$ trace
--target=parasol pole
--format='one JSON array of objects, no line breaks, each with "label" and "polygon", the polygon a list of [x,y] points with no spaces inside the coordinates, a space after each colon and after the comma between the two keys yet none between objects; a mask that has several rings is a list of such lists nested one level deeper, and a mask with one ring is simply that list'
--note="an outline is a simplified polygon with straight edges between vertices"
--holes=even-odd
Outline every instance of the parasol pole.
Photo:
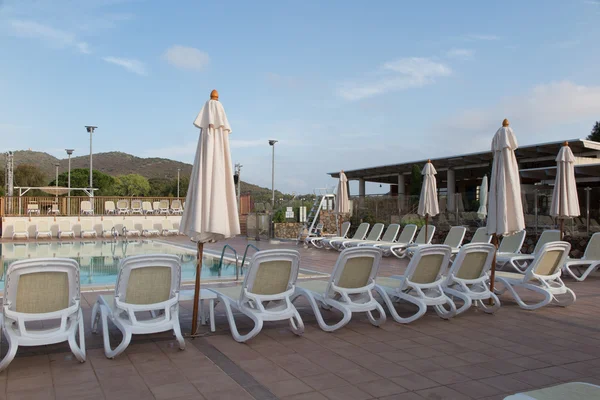
[{"label": "parasol pole", "polygon": [[426,214],[425,217],[425,237],[426,243],[427,245],[428,231],[428,222],[429,214]]},{"label": "parasol pole", "polygon": [[[498,246],[499,242],[497,234],[494,233],[492,236],[492,244],[494,245],[495,249],[493,256],[491,268],[490,279],[490,292],[494,294],[494,286],[496,267]],[[493,300],[490,296],[489,303],[491,305],[493,305]]]},{"label": "parasol pole", "polygon": [[204,243],[198,241],[197,246],[197,254],[196,271],[196,275],[194,293],[193,313],[192,318],[192,322],[191,335],[193,336],[197,334],[198,309],[200,297],[201,270],[203,254],[203,247]]},{"label": "parasol pole", "polygon": [[[564,238],[564,217],[560,217],[560,238],[561,242]],[[565,141],[563,145],[564,146],[569,146],[568,141]],[[561,205],[560,202],[559,205]]]}]

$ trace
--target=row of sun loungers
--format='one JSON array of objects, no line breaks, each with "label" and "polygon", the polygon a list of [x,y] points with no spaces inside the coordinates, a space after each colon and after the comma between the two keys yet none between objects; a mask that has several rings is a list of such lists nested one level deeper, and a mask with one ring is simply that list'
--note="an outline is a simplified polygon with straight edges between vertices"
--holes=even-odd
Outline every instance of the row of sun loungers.
[{"label": "row of sun loungers", "polygon": [[[121,224],[120,230],[112,220],[105,218],[102,222],[102,229],[101,236],[106,238],[122,236],[126,237],[135,236],[156,236],[161,235],[166,236],[179,234],[179,229],[174,222],[167,220],[162,220],[159,224],[155,224],[155,221],[146,219],[142,220],[141,225],[141,230],[136,228],[134,220],[128,219],[124,219]],[[58,221],[58,226],[57,239],[75,238],[75,232],[70,221],[66,220]],[[99,237],[93,224],[93,220],[83,218],[80,223],[80,238]],[[47,220],[41,220],[36,223],[35,239],[52,238],[53,236],[50,224]],[[26,221],[14,221],[12,239],[29,239],[29,233]],[[159,226],[158,230],[155,225]]]},{"label": "row of sun loungers", "polygon": [[130,205],[129,200],[118,200],[115,206],[114,201],[106,201],[104,209],[106,214],[115,214],[120,215],[124,214],[131,215],[137,214],[141,215],[156,214],[182,214],[185,204],[178,200],[172,200],[170,206],[168,200],[163,200],[154,202],[138,200],[132,200]]}]

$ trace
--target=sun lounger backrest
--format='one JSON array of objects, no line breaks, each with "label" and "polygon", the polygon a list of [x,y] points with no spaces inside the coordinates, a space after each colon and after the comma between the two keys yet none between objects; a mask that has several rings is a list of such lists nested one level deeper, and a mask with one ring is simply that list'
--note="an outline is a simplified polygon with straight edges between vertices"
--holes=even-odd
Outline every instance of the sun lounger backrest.
[{"label": "sun lounger backrest", "polygon": [[171,208],[174,209],[180,209],[182,208],[181,201],[179,200],[173,200],[171,203]]},{"label": "sun lounger backrest", "polygon": [[151,204],[153,205],[153,209],[155,210],[159,210],[160,208],[160,201],[155,201]]},{"label": "sun lounger backrest", "polygon": [[[250,262],[243,286],[250,293],[261,295],[271,295],[283,293],[292,288],[297,278],[298,273],[300,254],[294,250],[264,250],[255,253]],[[244,297],[243,290],[241,296]]]},{"label": "sun lounger backrest", "polygon": [[421,227],[418,235],[414,242],[414,243],[419,245],[430,244],[436,229],[436,227],[432,225],[428,225],[427,228],[427,240],[425,237],[425,229],[426,231],[425,225]]},{"label": "sun lounger backrest", "polygon": [[351,224],[349,221],[345,221],[347,222],[343,222],[341,227],[340,236],[345,238],[346,237],[347,237]]},{"label": "sun lounger backrest", "polygon": [[382,234],[384,228],[384,224],[382,223],[376,223],[371,230],[366,239],[366,240],[371,241],[378,241],[380,238]]},{"label": "sun lounger backrest", "polygon": [[48,232],[49,230],[48,220],[42,219],[38,222],[37,227],[37,231],[40,232]]},{"label": "sun lounger backrest", "polygon": [[60,220],[58,226],[59,224],[59,231],[64,232],[69,232],[72,230],[71,226],[71,222],[68,220]]},{"label": "sun lounger backrest", "polygon": [[400,224],[389,224],[387,228],[381,239],[384,242],[393,242],[398,234],[400,228]]},{"label": "sun lounger backrest", "polygon": [[561,239],[560,231],[558,230],[544,230],[541,235],[534,249],[533,254],[537,254],[538,251],[547,243],[555,241],[560,241]]},{"label": "sun lounger backrest", "polygon": [[102,222],[102,229],[105,231],[110,231],[113,229],[114,225],[113,226],[113,221],[108,219],[104,219]]},{"label": "sun lounger backrest", "polygon": [[449,231],[444,241],[445,245],[456,248],[461,245],[467,228],[460,226],[453,226]]},{"label": "sun lounger backrest", "polygon": [[493,256],[496,249],[494,245],[487,243],[471,243],[462,246],[452,265],[449,275],[453,275],[457,278],[467,280],[472,280],[477,279],[484,275],[490,268],[493,260]]},{"label": "sun lounger backrest", "polygon": [[72,301],[79,300],[79,266],[74,260],[58,258],[37,259],[18,261],[11,264],[7,271],[7,275],[4,300],[4,305],[17,312],[24,313],[48,313],[63,310],[72,305]]},{"label": "sun lounger backrest", "polygon": [[370,225],[369,223],[361,223],[357,229],[352,239],[363,240],[364,240]]},{"label": "sun lounger backrest", "polygon": [[25,221],[23,220],[18,220],[14,222],[13,227],[14,232],[26,232],[27,230],[27,225]]},{"label": "sun lounger backrest", "polygon": [[169,201],[167,200],[161,200],[160,203],[160,208],[163,209],[168,209],[169,207]]},{"label": "sun lounger backrest", "polygon": [[93,224],[91,219],[82,219],[81,222],[81,230],[84,231],[92,231],[93,229]]},{"label": "sun lounger backrest", "polygon": [[142,204],[141,200],[132,200],[131,205],[132,208],[137,210],[142,208]]},{"label": "sun lounger backrest", "polygon": [[142,209],[145,211],[153,211],[151,203],[149,201],[145,201],[143,202],[142,203]]},{"label": "sun lounger backrest", "polygon": [[114,201],[105,201],[105,210],[106,212],[110,211],[114,211],[115,209],[115,205]]},{"label": "sun lounger backrest", "polygon": [[120,209],[127,209],[129,205],[129,204],[128,200],[121,200],[117,201],[117,208]]},{"label": "sun lounger backrest", "polygon": [[600,233],[594,233],[590,239],[587,245],[583,258],[587,260],[600,260]]},{"label": "sun lounger backrest", "polygon": [[417,248],[407,268],[404,277],[410,281],[419,284],[425,284],[432,283],[440,279],[441,276],[447,269],[451,253],[451,247],[443,245],[432,245]]},{"label": "sun lounger backrest", "polygon": [[539,252],[525,272],[525,279],[532,279],[535,275],[548,276],[552,275],[559,271],[567,258],[571,247],[569,243],[560,241],[553,241],[555,242],[550,242],[543,245]]},{"label": "sun lounger backrest", "polygon": [[397,242],[400,243],[410,243],[413,241],[417,228],[418,227],[414,224],[406,224],[399,236],[398,237]]},{"label": "sun lounger backrest", "polygon": [[153,220],[144,219],[142,222],[142,228],[145,230],[153,230],[154,228],[152,221]]},{"label": "sun lounger backrest", "polygon": [[491,238],[492,236],[487,234],[487,228],[485,227],[479,227],[475,232],[475,233],[472,238],[471,243],[489,243],[491,242]]},{"label": "sun lounger backrest", "polygon": [[82,201],[81,204],[81,210],[84,211],[88,211],[92,210],[91,202],[89,201]]},{"label": "sun lounger backrest", "polygon": [[525,235],[525,230],[518,232],[515,234],[508,236],[504,236],[501,241],[499,247],[498,252],[505,253],[517,253],[520,251],[524,241]]},{"label": "sun lounger backrest", "polygon": [[361,247],[356,247],[343,250],[338,259],[329,283],[342,288],[349,289],[362,288],[374,281],[377,274],[382,254],[380,250],[375,248]]},{"label": "sun lounger backrest", "polygon": [[117,282],[116,295],[120,300],[129,304],[136,304],[141,305],[161,303],[170,299],[178,292],[180,286],[181,276],[181,265],[177,256],[161,254],[154,255],[144,255],[127,257],[121,261],[119,268],[120,271]]}]

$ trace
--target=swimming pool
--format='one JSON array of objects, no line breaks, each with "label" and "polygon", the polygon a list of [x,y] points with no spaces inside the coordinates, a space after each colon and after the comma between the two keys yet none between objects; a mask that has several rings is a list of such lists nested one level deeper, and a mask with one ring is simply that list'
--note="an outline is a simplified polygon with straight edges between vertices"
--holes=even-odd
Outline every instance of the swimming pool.
[{"label": "swimming pool", "polygon": [[[115,284],[120,260],[128,256],[146,254],[173,254],[179,256],[182,266],[182,281],[190,281],[195,280],[196,251],[182,247],[160,242],[147,240],[137,241],[106,241],[84,242],[47,242],[25,243],[2,243],[0,249],[0,256],[2,260],[2,275],[0,279],[0,291],[4,288],[5,271],[12,262],[30,258],[42,258],[53,257],[70,258],[76,260],[80,266],[80,277],[82,286],[106,286]],[[205,253],[201,273],[201,280],[209,280],[228,279],[235,278],[235,262],[225,259],[221,267],[219,267],[220,258]]]}]

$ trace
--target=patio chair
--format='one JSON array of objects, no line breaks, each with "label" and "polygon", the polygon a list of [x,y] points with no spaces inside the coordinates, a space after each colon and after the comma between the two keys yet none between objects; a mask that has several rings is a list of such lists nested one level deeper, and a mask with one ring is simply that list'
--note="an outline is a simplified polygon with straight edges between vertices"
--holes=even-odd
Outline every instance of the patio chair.
[{"label": "patio chair", "polygon": [[413,243],[408,244],[398,243],[388,247],[389,249],[385,248],[382,250],[390,252],[388,253],[401,259],[407,255],[407,249],[412,246],[418,246],[427,245],[431,244],[432,239],[435,233],[436,227],[432,225],[428,225],[427,230],[427,238],[425,235],[425,226],[422,226],[419,231],[419,233]]},{"label": "patio chair", "polygon": [[393,243],[398,235],[400,228],[400,224],[390,224],[386,229],[382,236],[381,236],[379,240],[369,240],[369,238],[363,241],[357,242],[350,242],[345,246],[350,247],[365,246],[374,245],[380,243]]},{"label": "patio chair", "polygon": [[122,230],[124,238],[125,237],[133,236],[135,235],[140,236],[141,234],[139,230],[135,228],[135,225],[133,219],[126,218],[128,219],[124,219],[123,224]]},{"label": "patio chair", "polygon": [[560,230],[544,230],[537,242],[532,254],[518,254],[519,252],[514,254],[500,253],[497,256],[497,264],[500,264],[502,269],[506,266],[510,266],[522,274],[527,269],[528,263],[532,261],[543,246],[544,244],[555,241],[561,241]]},{"label": "patio chair", "polygon": [[107,238],[111,238],[109,237],[115,238],[119,236],[119,234],[112,220],[107,219],[105,218],[102,222],[102,237]]},{"label": "patio chair", "polygon": [[305,244],[311,244],[317,248],[323,248],[322,240],[327,239],[331,240],[334,239],[346,239],[351,225],[350,221],[346,221],[342,223],[340,232],[340,236],[319,237],[311,236],[307,236],[305,240]]},{"label": "patio chair", "polygon": [[498,259],[502,259],[502,257],[508,257],[520,254],[526,235],[526,231],[523,230],[509,236],[503,236],[498,248],[497,253],[497,265],[498,263]]},{"label": "patio chair", "polygon": [[[125,258],[120,262],[118,275],[114,295],[99,295],[92,309],[91,324],[92,332],[96,334],[99,320],[101,319],[105,356],[109,358],[113,358],[122,353],[130,343],[133,334],[150,334],[164,332],[172,330],[182,351],[185,347],[185,342],[181,332],[179,320],[179,294],[181,279],[181,265],[177,256],[161,254],[133,256]],[[111,349],[108,323],[109,319],[121,331],[123,339],[115,349]],[[149,314],[150,318],[140,319],[142,313]]]},{"label": "patio chair", "polygon": [[[300,336],[304,331],[304,324],[291,299],[295,291],[295,285],[298,273],[300,256],[296,250],[276,249],[278,250],[265,250],[254,253],[251,259],[242,285],[237,285],[232,287],[210,288],[217,296],[218,301],[223,302],[233,338],[239,342],[244,342],[256,336],[261,330],[265,321],[279,321],[288,320],[293,333]],[[233,312],[234,307],[254,322],[254,326],[248,334],[241,335],[238,331]]]},{"label": "patio chair", "polygon": [[105,214],[114,214],[116,213],[116,209],[114,201],[105,201],[104,206]]},{"label": "patio chair", "polygon": [[472,238],[470,243],[491,243],[492,235],[487,234],[487,227],[479,227],[475,232]]},{"label": "patio chair", "polygon": [[93,215],[94,213],[93,206],[92,208],[92,204],[90,201],[84,200],[86,201],[82,201],[80,205],[80,210],[82,215]]},{"label": "patio chair", "polygon": [[504,398],[504,400],[579,400],[600,399],[600,386],[583,382],[570,382],[543,388],[521,393],[517,393]]},{"label": "patio chair", "polygon": [[59,205],[55,203],[53,203],[48,209],[47,214],[50,215],[60,215],[60,212]]},{"label": "patio chair", "polygon": [[168,215],[169,213],[169,201],[167,200],[161,200],[159,203],[159,213],[162,214]]},{"label": "patio chair", "polygon": [[28,203],[27,206],[27,214],[30,215],[38,215],[40,214],[39,205],[36,203]]},{"label": "patio chair", "polygon": [[126,215],[130,213],[129,205],[129,201],[127,200],[118,200],[117,203],[117,214],[120,215]]},{"label": "patio chair", "polygon": [[152,203],[153,213],[155,214],[159,214],[160,212],[160,201],[155,201]]},{"label": "patio chair", "polygon": [[[495,281],[503,286],[497,286],[495,290],[497,294],[502,294],[508,290],[521,308],[528,310],[534,310],[542,307],[554,301],[560,306],[565,307],[575,302],[576,298],[575,294],[572,290],[565,286],[560,277],[562,268],[570,250],[570,244],[566,242],[558,241],[546,243],[542,247],[528,267],[524,274],[499,271],[496,272]],[[545,299],[533,304],[528,304],[523,301],[520,295],[514,288],[520,288],[529,290],[543,295]],[[561,298],[557,297],[561,294]]]},{"label": "patio chair", "polygon": [[97,237],[97,233],[93,225],[93,220],[89,219],[82,219],[80,224],[81,228],[80,235],[81,238],[90,237]]},{"label": "patio chair", "polygon": [[181,200],[172,200],[171,203],[171,210],[170,210],[172,214],[182,214],[183,212],[182,203],[181,205]]},{"label": "patio chair", "polygon": [[[494,253],[496,249],[494,245],[487,243],[472,243],[462,246],[450,268],[442,286],[444,291],[447,295],[461,299],[463,301],[463,305],[457,309],[457,315],[469,309],[474,301],[478,308],[487,313],[493,313],[499,309],[501,304],[497,296],[489,290],[489,281],[488,272],[492,265]],[[489,306],[485,300],[493,298],[493,305]]]},{"label": "patio chair", "polygon": [[[463,240],[466,232],[466,228],[462,226],[454,226],[450,228],[444,240],[443,244],[450,247],[453,255],[459,252]],[[416,245],[410,246],[406,249],[406,255],[412,256],[417,248],[421,246],[427,246],[415,244]]]},{"label": "patio chair", "polygon": [[413,242],[416,233],[417,227],[415,224],[407,224],[402,231],[395,241],[387,242],[389,241],[382,241],[374,243],[366,243],[358,245],[360,246],[372,246],[381,249],[384,255],[389,255],[391,254],[389,249],[393,246],[398,244],[402,244],[407,245]]},{"label": "patio chair", "polygon": [[371,229],[371,230],[365,239],[349,239],[342,241],[337,248],[339,252],[350,246],[351,243],[356,244],[362,243],[366,241],[375,242],[379,241],[383,232],[384,227],[384,223],[376,223]]},{"label": "patio chair", "polygon": [[179,229],[175,227],[174,223],[171,221],[166,220],[161,223],[161,233],[163,236],[174,235],[178,235],[179,233]]},{"label": "patio chair", "polygon": [[153,208],[152,207],[152,203],[148,201],[143,201],[142,204],[142,212],[144,215],[153,214],[154,212]]},{"label": "patio chair", "polygon": [[[325,248],[336,248],[340,246],[343,241],[347,240],[346,238],[332,237],[334,238],[323,239],[321,242]],[[352,239],[359,240],[363,240],[366,236],[369,229],[370,225],[369,223],[361,223],[354,234]]]},{"label": "patio chair", "polygon": [[[418,248],[406,269],[405,275],[396,277],[381,277],[376,279],[375,289],[382,298],[395,321],[399,323],[410,323],[423,316],[426,312],[428,306],[433,306],[437,314],[444,319],[452,318],[456,313],[456,307],[454,303],[445,293],[442,286],[445,279],[443,275],[447,270],[451,254],[450,247],[443,245],[431,245]],[[419,308],[415,313],[407,317],[400,316],[394,306],[394,302],[402,300],[414,304]],[[444,308],[446,304],[449,309]]]},{"label": "patio chair", "polygon": [[69,237],[74,238],[75,236],[70,220],[60,220],[58,223],[58,236],[57,234],[58,239],[61,239],[65,237]]},{"label": "patio chair", "polygon": [[29,235],[27,222],[24,220],[15,220],[13,224],[13,229],[12,238],[13,240],[19,238],[29,239]]},{"label": "patio chair", "polygon": [[142,201],[140,200],[132,200],[131,203],[131,209],[130,214],[137,214],[141,215],[143,214],[142,207]]},{"label": "patio chair", "polygon": [[[2,330],[6,337],[9,347],[5,357],[0,363],[0,371],[5,369],[14,358],[19,346],[44,346],[67,341],[72,352],[78,361],[84,362],[86,358],[83,316],[80,304],[79,266],[74,260],[59,258],[48,258],[46,259],[32,259],[13,262],[7,269],[3,300],[3,314],[0,318]],[[43,327],[44,321],[61,320],[58,327]],[[29,323],[39,324],[37,328],[30,327]]]},{"label": "patio chair", "polygon": [[40,220],[39,220],[36,226],[36,232],[35,236],[36,240],[42,237],[52,238],[52,233],[48,222],[45,218]]},{"label": "patio chair", "polygon": [[[599,269],[600,267],[600,233],[594,233],[587,244],[583,257],[579,259],[567,259],[563,266],[562,270],[577,281],[581,282],[587,278],[589,274]],[[586,269],[582,272],[581,272],[582,268]],[[577,269],[577,273],[573,271]]]},{"label": "patio chair", "polygon": [[[329,332],[339,329],[351,321],[352,313],[366,312],[369,320],[374,326],[379,326],[385,322],[386,315],[382,307],[373,297],[371,292],[375,286],[375,281],[382,255],[380,249],[360,247],[362,248],[351,248],[343,250],[338,258],[332,274],[327,281],[323,280],[312,280],[297,282],[293,299],[303,296],[307,299],[315,315],[320,328]],[[326,309],[334,308],[340,311],[343,317],[340,321],[332,325],[326,324],[318,305]],[[375,309],[379,314],[377,320],[372,314]]]},{"label": "patio chair", "polygon": [[160,235],[160,231],[156,229],[155,230],[154,225],[152,220],[144,219],[142,222],[142,230],[141,235],[143,236],[147,236]]}]

